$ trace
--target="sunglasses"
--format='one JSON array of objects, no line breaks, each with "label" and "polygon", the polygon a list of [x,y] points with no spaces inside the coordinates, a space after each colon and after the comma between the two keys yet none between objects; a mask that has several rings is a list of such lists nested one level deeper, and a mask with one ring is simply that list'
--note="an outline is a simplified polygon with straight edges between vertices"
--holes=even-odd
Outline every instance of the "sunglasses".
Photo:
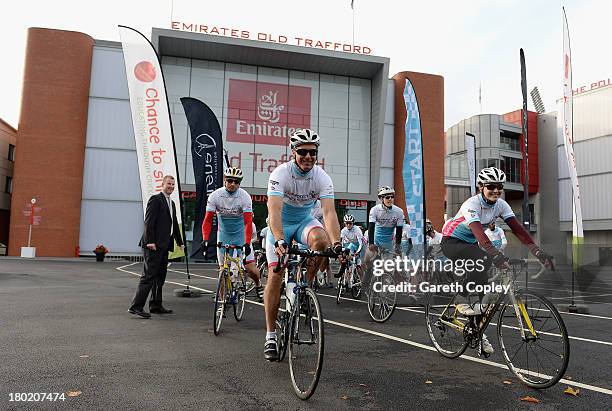
[{"label": "sunglasses", "polygon": [[239,185],[241,182],[242,181],[238,179],[226,178],[226,182],[230,184],[235,184]]},{"label": "sunglasses", "polygon": [[382,198],[389,200],[387,199],[394,199],[394,195],[387,195]]},{"label": "sunglasses", "polygon": [[492,191],[495,189],[499,190],[499,191],[503,190],[504,187],[503,184],[488,184],[484,186],[489,190]]},{"label": "sunglasses", "polygon": [[304,157],[308,154],[310,154],[311,157],[316,157],[318,154],[318,149],[296,149],[296,153],[301,156]]}]

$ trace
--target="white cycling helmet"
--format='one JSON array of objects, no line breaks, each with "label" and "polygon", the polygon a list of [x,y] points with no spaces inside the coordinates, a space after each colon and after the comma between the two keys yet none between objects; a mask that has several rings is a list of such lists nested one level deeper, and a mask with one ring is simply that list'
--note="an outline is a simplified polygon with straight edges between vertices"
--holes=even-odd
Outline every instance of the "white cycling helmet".
[{"label": "white cycling helmet", "polygon": [[391,194],[395,195],[395,191],[392,187],[386,186],[381,186],[378,192],[378,197],[380,197]]},{"label": "white cycling helmet", "polygon": [[346,214],[343,219],[344,223],[354,223],[355,219],[354,218],[351,214]]},{"label": "white cycling helmet", "polygon": [[243,178],[243,174],[241,169],[237,167],[229,167],[225,169],[224,174],[225,177],[229,177],[238,179],[242,179]]},{"label": "white cycling helmet", "polygon": [[479,173],[477,179],[477,183],[484,185],[492,183],[502,183],[506,182],[506,177],[505,173],[501,170],[495,167],[488,167],[482,169]]},{"label": "white cycling helmet", "polygon": [[290,136],[290,145],[292,149],[294,149],[302,145],[307,144],[313,144],[318,147],[320,143],[320,139],[318,134],[314,131],[310,129],[298,129]]}]

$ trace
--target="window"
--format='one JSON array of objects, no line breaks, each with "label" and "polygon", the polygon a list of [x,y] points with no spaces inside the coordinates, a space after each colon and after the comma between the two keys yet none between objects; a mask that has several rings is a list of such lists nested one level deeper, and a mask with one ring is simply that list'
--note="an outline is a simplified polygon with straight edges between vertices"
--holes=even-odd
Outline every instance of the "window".
[{"label": "window", "polygon": [[521,159],[506,157],[502,157],[501,165],[500,167],[502,171],[506,174],[507,180],[508,182],[519,183],[521,182]]},{"label": "window", "polygon": [[5,192],[11,194],[12,192],[12,177],[7,176],[6,179],[6,181]]},{"label": "window", "polygon": [[14,161],[15,155],[15,145],[9,144],[8,156],[8,160],[13,161]]},{"label": "window", "polygon": [[502,132],[500,135],[500,148],[510,150],[517,151],[521,151],[520,146],[520,135],[512,133]]}]

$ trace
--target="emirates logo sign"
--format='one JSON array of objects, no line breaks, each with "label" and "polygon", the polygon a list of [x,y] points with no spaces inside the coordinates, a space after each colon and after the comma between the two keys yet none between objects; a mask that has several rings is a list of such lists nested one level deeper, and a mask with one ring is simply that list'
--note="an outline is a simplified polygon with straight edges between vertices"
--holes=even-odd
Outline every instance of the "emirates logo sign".
[{"label": "emirates logo sign", "polygon": [[287,145],[289,136],[298,128],[310,128],[311,120],[311,88],[309,87],[234,79],[230,79],[229,85],[228,102],[227,141],[236,142],[277,145]]}]

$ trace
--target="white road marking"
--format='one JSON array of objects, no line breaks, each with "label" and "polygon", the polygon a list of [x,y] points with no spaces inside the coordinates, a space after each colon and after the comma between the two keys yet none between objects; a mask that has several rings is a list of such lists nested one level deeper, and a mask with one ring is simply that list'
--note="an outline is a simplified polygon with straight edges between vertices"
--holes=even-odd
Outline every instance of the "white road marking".
[{"label": "white road marking", "polygon": [[[335,321],[334,320],[324,319],[324,322],[341,327],[368,334],[374,335],[415,347],[436,352],[435,348],[421,343],[367,329],[360,327]],[[566,379],[562,379],[558,382],[593,391],[598,392],[603,394],[612,395],[612,390],[605,388]],[[459,358],[491,366],[498,368],[507,369],[507,365],[480,358],[467,355],[463,355]],[[116,268],[119,270],[134,275],[139,276],[141,275],[122,269],[131,265]],[[264,304],[246,299],[245,301],[255,305],[264,306]],[[213,293],[212,291],[192,286],[192,288],[207,292]],[[187,284],[165,281],[169,283],[182,286]]]}]

